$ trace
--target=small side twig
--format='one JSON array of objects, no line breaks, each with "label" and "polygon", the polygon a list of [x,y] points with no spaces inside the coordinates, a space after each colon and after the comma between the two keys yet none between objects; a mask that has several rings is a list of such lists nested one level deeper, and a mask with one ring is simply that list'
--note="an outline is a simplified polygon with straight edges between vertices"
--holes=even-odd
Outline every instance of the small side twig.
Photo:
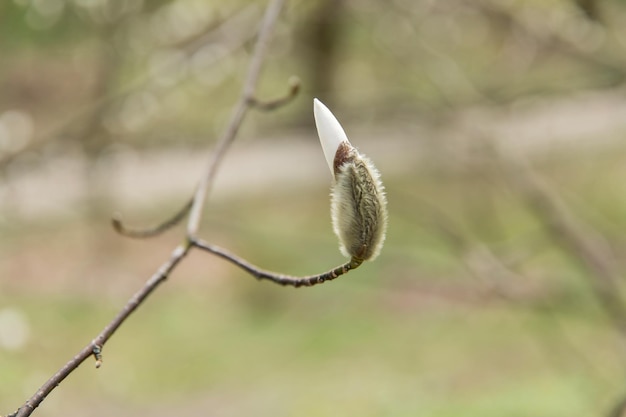
[{"label": "small side twig", "polygon": [[237,134],[250,106],[250,99],[254,97],[264,58],[272,29],[284,4],[284,0],[273,0],[267,8],[251,60],[248,73],[244,84],[243,91],[232,113],[228,124],[212,153],[205,172],[201,179],[194,196],[187,226],[187,236],[195,236],[198,231],[206,198],[213,183],[219,167],[222,160]]},{"label": "small side twig", "polygon": [[249,97],[248,104],[252,107],[258,110],[265,111],[271,111],[283,106],[287,104],[293,100],[297,95],[300,89],[300,78],[293,76],[288,81],[289,91],[282,97],[276,99],[263,101],[255,97]]},{"label": "small side twig", "polygon": [[112,225],[117,232],[125,236],[135,238],[148,238],[157,236],[179,223],[191,210],[187,231],[188,236],[193,236],[197,233],[205,200],[218,169],[220,163],[237,133],[249,108],[253,107],[265,111],[271,111],[290,103],[300,91],[300,78],[293,76],[288,81],[289,90],[286,95],[277,99],[265,101],[256,98],[254,93],[262,67],[263,60],[271,29],[275,22],[285,0],[280,0],[274,2],[268,7],[252,58],[243,91],[234,109],[226,129],[219,140],[208,164],[205,172],[193,198],[176,214],[155,227],[147,229],[132,229],[125,226],[118,217],[112,219]]},{"label": "small side twig", "polygon": [[194,246],[222,258],[239,267],[260,280],[268,280],[277,284],[285,286],[292,286],[296,288],[304,286],[311,286],[335,279],[359,267],[364,261],[355,257],[346,263],[321,274],[300,277],[282,274],[265,270],[258,267],[237,256],[223,248],[210,244],[199,239],[193,239],[190,243]]},{"label": "small side twig", "polygon": [[[155,237],[168,230],[182,221],[187,215],[193,206],[195,197],[188,202],[175,214],[161,223],[151,228],[143,229],[136,229],[125,226],[120,218],[116,216],[111,219],[112,225],[115,231],[124,236],[139,239]],[[264,111],[270,111],[275,110],[291,102],[297,95],[300,89],[300,78],[293,76],[288,80],[289,90],[284,96],[273,100],[263,101],[254,97],[249,97],[247,101],[247,105],[256,109]],[[237,122],[242,123],[243,119]]]},{"label": "small side twig", "polygon": [[168,230],[179,223],[185,218],[192,206],[193,200],[190,200],[175,214],[160,224],[148,229],[135,229],[129,228],[123,224],[120,218],[116,216],[111,221],[115,231],[124,236],[132,238],[140,238],[138,239],[155,237]]}]

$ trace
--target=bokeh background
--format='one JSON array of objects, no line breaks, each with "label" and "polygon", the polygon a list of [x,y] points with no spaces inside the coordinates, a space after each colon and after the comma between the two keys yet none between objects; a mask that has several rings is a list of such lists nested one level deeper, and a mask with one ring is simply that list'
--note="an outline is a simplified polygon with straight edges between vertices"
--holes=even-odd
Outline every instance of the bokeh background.
[{"label": "bokeh background", "polygon": [[[321,98],[340,119],[353,143],[377,163],[387,188],[390,213],[389,235],[380,258],[329,284],[296,290],[257,281],[236,268],[204,253],[194,252],[104,347],[104,366],[96,371],[89,361],[62,383],[35,413],[40,416],[421,416],[619,417],[626,392],[626,306],[623,299],[626,244],[626,2],[615,0],[392,0],[289,0],[274,33],[257,95],[270,99],[284,95],[290,76],[301,78],[301,93],[290,105],[270,113],[251,112],[223,165],[208,204],[201,236],[267,269],[294,274],[319,273],[343,262],[330,226],[328,194],[331,179],[313,126],[312,97]],[[265,2],[202,0],[5,0],[0,3],[0,414],[14,411],[56,370],[91,340],[168,256],[185,234],[182,227],[150,241],[121,238],[109,225],[116,212],[130,225],[147,228],[172,214],[187,201],[238,96]]]}]

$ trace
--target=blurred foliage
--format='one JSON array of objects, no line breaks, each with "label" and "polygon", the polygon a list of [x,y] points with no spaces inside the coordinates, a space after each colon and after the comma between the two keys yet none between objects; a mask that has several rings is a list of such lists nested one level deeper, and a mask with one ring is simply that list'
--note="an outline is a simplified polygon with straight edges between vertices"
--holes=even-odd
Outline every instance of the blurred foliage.
[{"label": "blurred foliage", "polygon": [[[621,2],[598,1],[598,20],[591,20],[573,0],[500,2],[459,0],[444,3],[423,1],[359,2],[328,0],[312,2],[295,1],[290,4],[278,29],[261,88],[262,95],[272,97],[285,90],[288,77],[295,74],[303,79],[303,97],[319,96],[355,120],[387,123],[416,117],[421,120],[472,104],[507,104],[526,96],[566,93],[582,89],[612,87],[624,81],[623,51],[626,34],[622,21],[626,11]],[[106,1],[4,1],[0,18],[0,43],[3,53],[1,108],[17,108],[38,121],[33,141],[47,143],[56,138],[84,140],[99,126],[113,140],[153,146],[158,143],[178,143],[180,136],[205,142],[220,129],[234,99],[261,7],[256,2],[154,1]],[[274,117],[257,117],[254,124],[270,130],[309,120],[309,100],[300,100]],[[236,25],[227,24],[234,15]],[[85,123],[90,116],[98,122]]]}]

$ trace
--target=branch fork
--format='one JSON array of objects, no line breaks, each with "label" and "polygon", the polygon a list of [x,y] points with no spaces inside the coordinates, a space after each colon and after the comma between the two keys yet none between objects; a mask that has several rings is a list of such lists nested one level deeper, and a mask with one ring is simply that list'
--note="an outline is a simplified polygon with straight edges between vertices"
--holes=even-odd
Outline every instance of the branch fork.
[{"label": "branch fork", "polygon": [[[94,356],[96,369],[102,366],[104,345],[114,333],[147,298],[171,273],[194,247],[224,259],[260,280],[266,280],[283,286],[300,287],[317,285],[337,278],[360,266],[364,261],[376,257],[384,240],[387,219],[385,195],[377,172],[372,163],[357,152],[349,143],[339,123],[325,106],[316,99],[314,105],[316,122],[325,154],[335,155],[333,165],[329,165],[333,174],[333,186],[348,192],[333,192],[337,209],[333,209],[333,224],[336,216],[343,217],[335,231],[340,239],[342,252],[350,258],[347,262],[320,274],[298,277],[264,270],[224,249],[209,243],[197,237],[206,200],[221,162],[233,141],[249,109],[264,111],[274,110],[291,102],[297,95],[300,89],[300,82],[295,76],[289,80],[287,93],[281,97],[269,100],[260,100],[255,93],[270,36],[285,0],[271,0],[264,15],[240,97],[234,107],[227,127],[219,139],[193,196],[180,210],[160,224],[144,230],[126,226],[117,215],[112,220],[112,227],[121,235],[133,238],[149,238],[157,236],[188,218],[184,241],[171,251],[170,256],[148,280],[141,289],[134,294],[111,322],[89,343],[48,380],[38,391],[15,412],[7,417],[28,417],[54,389],[81,364],[90,357]],[[350,146],[349,157],[342,159],[340,155],[346,156],[344,146]],[[352,214],[346,216],[346,206]]]}]

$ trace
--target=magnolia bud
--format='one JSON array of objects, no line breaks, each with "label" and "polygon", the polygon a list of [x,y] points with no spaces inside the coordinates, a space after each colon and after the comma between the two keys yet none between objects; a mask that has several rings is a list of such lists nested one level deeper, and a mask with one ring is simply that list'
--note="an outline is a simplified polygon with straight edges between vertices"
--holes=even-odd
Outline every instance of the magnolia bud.
[{"label": "magnolia bud", "polygon": [[344,255],[361,261],[373,259],[377,257],[383,245],[387,226],[387,203],[379,172],[368,158],[360,154],[350,143],[342,127],[327,107],[318,100],[314,98],[314,115],[321,144],[334,180],[331,190],[331,215],[334,232],[339,238],[341,251]]}]

